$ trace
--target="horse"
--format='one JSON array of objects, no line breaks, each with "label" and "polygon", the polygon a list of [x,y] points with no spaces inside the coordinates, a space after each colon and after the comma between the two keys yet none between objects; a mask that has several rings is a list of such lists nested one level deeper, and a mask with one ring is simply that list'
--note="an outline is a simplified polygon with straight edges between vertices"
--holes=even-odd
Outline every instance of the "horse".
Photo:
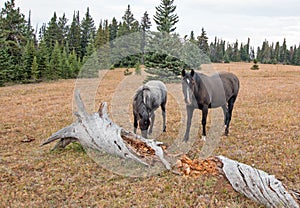
[{"label": "horse", "polygon": [[228,136],[229,132],[229,125],[231,120],[233,107],[239,92],[239,86],[240,86],[238,77],[232,73],[228,72],[221,72],[208,76],[201,73],[197,73],[192,69],[190,73],[188,73],[183,69],[181,73],[182,77],[182,90],[184,95],[184,99],[186,104],[187,116],[187,122],[186,131],[184,137],[184,141],[187,142],[189,138],[190,127],[194,109],[200,109],[202,112],[202,138],[205,142],[206,136],[206,122],[209,108],[213,108],[222,107],[224,115],[225,135]]},{"label": "horse", "polygon": [[[137,90],[134,96],[133,101],[134,128],[134,132],[135,134],[139,123],[139,127],[141,130],[142,136],[147,139],[147,135],[152,133],[155,117],[154,111],[160,107],[161,107],[163,120],[163,132],[167,131],[166,130],[166,111],[167,93],[167,89],[164,83],[156,80],[152,80],[141,86]],[[149,125],[150,126],[149,133],[148,131]]]}]

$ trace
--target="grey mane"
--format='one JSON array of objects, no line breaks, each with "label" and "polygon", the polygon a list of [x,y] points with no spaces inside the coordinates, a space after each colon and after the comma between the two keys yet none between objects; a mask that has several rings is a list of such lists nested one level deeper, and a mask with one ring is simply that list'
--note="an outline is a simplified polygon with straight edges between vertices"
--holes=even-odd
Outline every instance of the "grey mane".
[{"label": "grey mane", "polygon": [[144,100],[143,95],[143,91],[146,90],[150,90],[148,86],[143,85],[142,87],[138,89],[134,97],[135,109],[134,110],[139,113],[143,114],[144,112],[148,112],[147,109],[147,107],[143,100]]}]

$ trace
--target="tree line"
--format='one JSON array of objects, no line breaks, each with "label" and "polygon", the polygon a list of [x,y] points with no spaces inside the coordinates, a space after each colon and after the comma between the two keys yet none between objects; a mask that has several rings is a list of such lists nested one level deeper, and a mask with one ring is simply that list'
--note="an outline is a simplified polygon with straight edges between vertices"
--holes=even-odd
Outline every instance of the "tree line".
[{"label": "tree line", "polygon": [[[156,7],[156,13],[151,21],[147,10],[139,20],[134,17],[129,4],[125,10],[121,21],[114,18],[112,20],[102,19],[97,28],[88,7],[82,19],[78,10],[74,12],[71,22],[64,14],[59,18],[55,11],[49,22],[44,24],[38,29],[34,30],[31,24],[31,12],[25,20],[25,15],[20,12],[20,8],[16,6],[14,0],[6,1],[0,12],[0,85],[9,82],[23,83],[30,82],[36,82],[44,80],[75,78],[84,64],[89,64],[91,56],[95,56],[93,65],[99,68],[129,67],[139,64],[144,64],[149,68],[159,68],[161,74],[167,74],[171,71],[176,76],[180,71],[181,67],[194,67],[186,64],[175,55],[164,53],[164,51],[156,52],[150,50],[156,47],[158,51],[161,47],[160,43],[155,41],[161,34],[150,32],[153,20],[157,26],[157,31],[168,34],[171,38],[166,38],[166,42],[173,47],[174,54],[178,52],[174,45],[181,44],[181,53],[187,52],[182,45],[191,43],[195,46],[213,62],[235,62],[244,61],[249,62],[255,59],[259,62],[263,63],[300,65],[300,47],[296,45],[288,48],[284,39],[282,44],[278,43],[269,43],[266,39],[256,51],[250,44],[250,37],[246,44],[237,42],[229,43],[216,37],[210,44],[206,32],[203,27],[200,35],[196,36],[193,31],[182,38],[176,32],[176,24],[179,20],[173,0],[161,0],[160,5]],[[125,39],[118,42],[118,38],[135,33],[139,35],[132,36],[131,40]],[[121,46],[127,46],[120,50]],[[101,52],[97,51],[101,47]]]}]

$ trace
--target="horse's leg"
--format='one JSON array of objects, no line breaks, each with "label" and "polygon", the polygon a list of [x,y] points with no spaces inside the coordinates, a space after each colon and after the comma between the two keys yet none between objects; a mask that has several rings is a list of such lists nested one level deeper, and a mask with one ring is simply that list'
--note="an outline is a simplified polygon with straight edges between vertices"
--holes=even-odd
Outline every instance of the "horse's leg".
[{"label": "horse's leg", "polygon": [[136,135],[137,125],[138,127],[137,117],[135,113],[133,113],[134,115],[134,132]]},{"label": "horse's leg", "polygon": [[234,107],[234,103],[236,99],[236,97],[231,97],[228,102],[228,114],[227,118],[225,131],[225,135],[228,136],[229,130],[229,125],[231,120],[233,107]]},{"label": "horse's leg", "polygon": [[208,112],[208,107],[207,105],[203,105],[202,112],[202,129],[203,127],[202,132],[203,132],[202,134],[202,138],[205,142],[206,138],[206,123]]},{"label": "horse's leg", "polygon": [[192,117],[193,115],[194,107],[186,106],[187,114],[187,124],[186,131],[184,137],[184,141],[187,142],[189,138],[189,134],[190,130]]},{"label": "horse's leg", "polygon": [[222,106],[224,117],[224,125],[226,125],[228,116],[228,109],[226,104],[222,105]]},{"label": "horse's leg", "polygon": [[165,103],[161,104],[162,113],[163,121],[163,132],[166,132],[166,114]]},{"label": "horse's leg", "polygon": [[152,134],[153,127],[155,119],[155,115],[153,111],[150,116],[151,121],[150,128],[148,132],[150,134]]}]

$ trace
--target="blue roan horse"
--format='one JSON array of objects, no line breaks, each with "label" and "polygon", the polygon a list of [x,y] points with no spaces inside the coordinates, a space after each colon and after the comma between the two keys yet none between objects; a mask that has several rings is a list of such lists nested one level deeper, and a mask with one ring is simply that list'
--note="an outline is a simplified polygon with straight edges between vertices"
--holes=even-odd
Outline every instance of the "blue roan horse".
[{"label": "blue roan horse", "polygon": [[222,107],[224,115],[225,131],[225,135],[227,136],[229,132],[229,126],[231,119],[233,107],[239,91],[239,81],[237,77],[233,74],[228,72],[223,72],[217,73],[211,76],[207,76],[203,74],[194,72],[193,68],[190,73],[186,73],[185,70],[182,70],[182,88],[185,100],[187,112],[187,125],[185,134],[184,141],[188,141],[189,137],[190,127],[194,109],[198,109],[202,110],[202,137],[205,141],[206,133],[206,123],[208,111],[208,108],[213,108]]},{"label": "blue roan horse", "polygon": [[[138,88],[134,97],[133,102],[134,127],[134,134],[139,124],[143,137],[147,138],[147,133],[151,134],[152,132],[155,116],[154,111],[160,106],[162,110],[163,124],[163,131],[166,132],[166,110],[165,108],[167,100],[167,91],[166,87],[163,82],[154,80],[148,82],[144,85]],[[148,131],[149,125],[150,126],[149,133]]]}]

